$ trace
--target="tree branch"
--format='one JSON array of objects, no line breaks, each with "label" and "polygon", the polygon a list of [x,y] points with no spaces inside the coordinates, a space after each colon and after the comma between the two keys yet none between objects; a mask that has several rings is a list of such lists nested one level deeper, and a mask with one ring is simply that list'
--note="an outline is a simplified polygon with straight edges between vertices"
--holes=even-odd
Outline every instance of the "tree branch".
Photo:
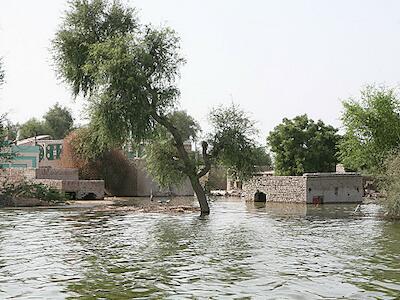
[{"label": "tree branch", "polygon": [[204,163],[204,167],[197,173],[197,177],[200,178],[207,174],[210,171],[211,167],[211,163],[210,156],[207,152],[208,148],[208,143],[205,141],[203,141],[202,144],[202,154]]},{"label": "tree branch", "polygon": [[191,176],[196,176],[196,172],[194,164],[191,161],[188,154],[184,148],[183,139],[180,133],[176,127],[164,116],[160,116],[156,111],[152,111],[151,114],[155,121],[166,128],[172,135],[174,140],[177,151],[178,151],[179,159],[181,159],[185,168],[184,173],[190,177]]}]

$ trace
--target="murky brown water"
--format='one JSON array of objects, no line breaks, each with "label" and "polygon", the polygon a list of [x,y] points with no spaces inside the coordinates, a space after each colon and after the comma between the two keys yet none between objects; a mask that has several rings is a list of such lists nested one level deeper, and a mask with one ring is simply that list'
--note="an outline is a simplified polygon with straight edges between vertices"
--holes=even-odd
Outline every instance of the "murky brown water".
[{"label": "murky brown water", "polygon": [[373,205],[362,206],[361,210],[368,216],[353,215],[355,205],[332,205],[317,207],[298,205],[261,205],[247,204],[241,201],[220,199],[212,203],[212,214],[205,218],[199,218],[197,213],[177,214],[135,213],[113,212],[101,213],[83,209],[61,210],[0,210],[0,299],[35,299],[130,299],[134,298],[153,299],[211,298],[220,299],[244,298],[277,299],[396,299],[400,294],[400,224],[381,220],[371,216],[378,208]]}]

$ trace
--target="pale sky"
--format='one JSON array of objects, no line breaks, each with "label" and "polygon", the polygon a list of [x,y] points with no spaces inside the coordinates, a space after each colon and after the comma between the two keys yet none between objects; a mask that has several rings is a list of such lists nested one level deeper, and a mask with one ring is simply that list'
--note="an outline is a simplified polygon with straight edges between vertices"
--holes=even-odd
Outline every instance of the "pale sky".
[{"label": "pale sky", "polygon": [[[400,0],[254,0],[250,1],[218,0],[133,0],[125,2],[137,8],[142,22],[157,25],[167,25],[175,29],[181,38],[182,51],[188,62],[183,68],[180,84],[182,94],[181,105],[205,127],[207,113],[211,107],[233,101],[253,115],[261,132],[259,140],[263,143],[267,134],[284,118],[306,113],[311,117],[339,127],[340,123],[341,101],[351,96],[357,97],[361,87],[372,83],[398,86],[400,79]],[[85,115],[81,100],[73,102],[69,89],[56,78],[49,49],[56,30],[67,7],[67,0],[0,0],[0,52],[6,72],[6,84],[0,89],[0,112],[8,112],[13,122],[23,122],[32,117],[40,117],[57,101],[73,109],[74,117],[81,123]]]}]

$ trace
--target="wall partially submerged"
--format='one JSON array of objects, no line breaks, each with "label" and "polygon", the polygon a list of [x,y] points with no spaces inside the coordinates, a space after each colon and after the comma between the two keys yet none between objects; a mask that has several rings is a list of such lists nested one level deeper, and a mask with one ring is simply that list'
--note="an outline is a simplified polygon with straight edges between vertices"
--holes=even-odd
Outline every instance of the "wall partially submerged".
[{"label": "wall partially submerged", "polygon": [[254,200],[254,196],[257,191],[261,192],[266,194],[266,201],[277,202],[281,202],[306,203],[306,178],[301,176],[275,176],[265,175],[262,173],[260,174],[256,174],[253,178],[248,181],[244,182],[243,186],[243,190],[248,200]]},{"label": "wall partially submerged", "polygon": [[362,175],[355,173],[309,173],[302,176],[272,176],[262,173],[256,175],[251,179],[243,184],[243,190],[245,195],[248,200],[253,200],[256,193],[264,193],[266,196],[266,201],[277,202],[308,203],[354,203],[361,202],[363,194]]},{"label": "wall partially submerged", "polygon": [[[307,203],[313,203],[317,202],[328,203],[354,203],[362,201],[363,192],[362,175],[355,173],[307,173],[302,176],[306,178],[307,184]],[[318,196],[320,200],[317,200]]]}]

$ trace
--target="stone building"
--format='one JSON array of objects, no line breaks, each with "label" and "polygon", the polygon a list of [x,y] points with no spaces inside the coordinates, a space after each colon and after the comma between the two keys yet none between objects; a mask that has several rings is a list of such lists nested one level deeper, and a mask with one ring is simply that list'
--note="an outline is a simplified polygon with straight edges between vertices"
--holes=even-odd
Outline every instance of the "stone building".
[{"label": "stone building", "polygon": [[259,173],[251,179],[243,184],[243,190],[244,194],[248,200],[262,201],[264,200],[274,202],[289,202],[322,204],[323,203],[354,203],[361,202],[363,194],[362,175],[355,173],[307,173],[302,176],[271,176]]}]

